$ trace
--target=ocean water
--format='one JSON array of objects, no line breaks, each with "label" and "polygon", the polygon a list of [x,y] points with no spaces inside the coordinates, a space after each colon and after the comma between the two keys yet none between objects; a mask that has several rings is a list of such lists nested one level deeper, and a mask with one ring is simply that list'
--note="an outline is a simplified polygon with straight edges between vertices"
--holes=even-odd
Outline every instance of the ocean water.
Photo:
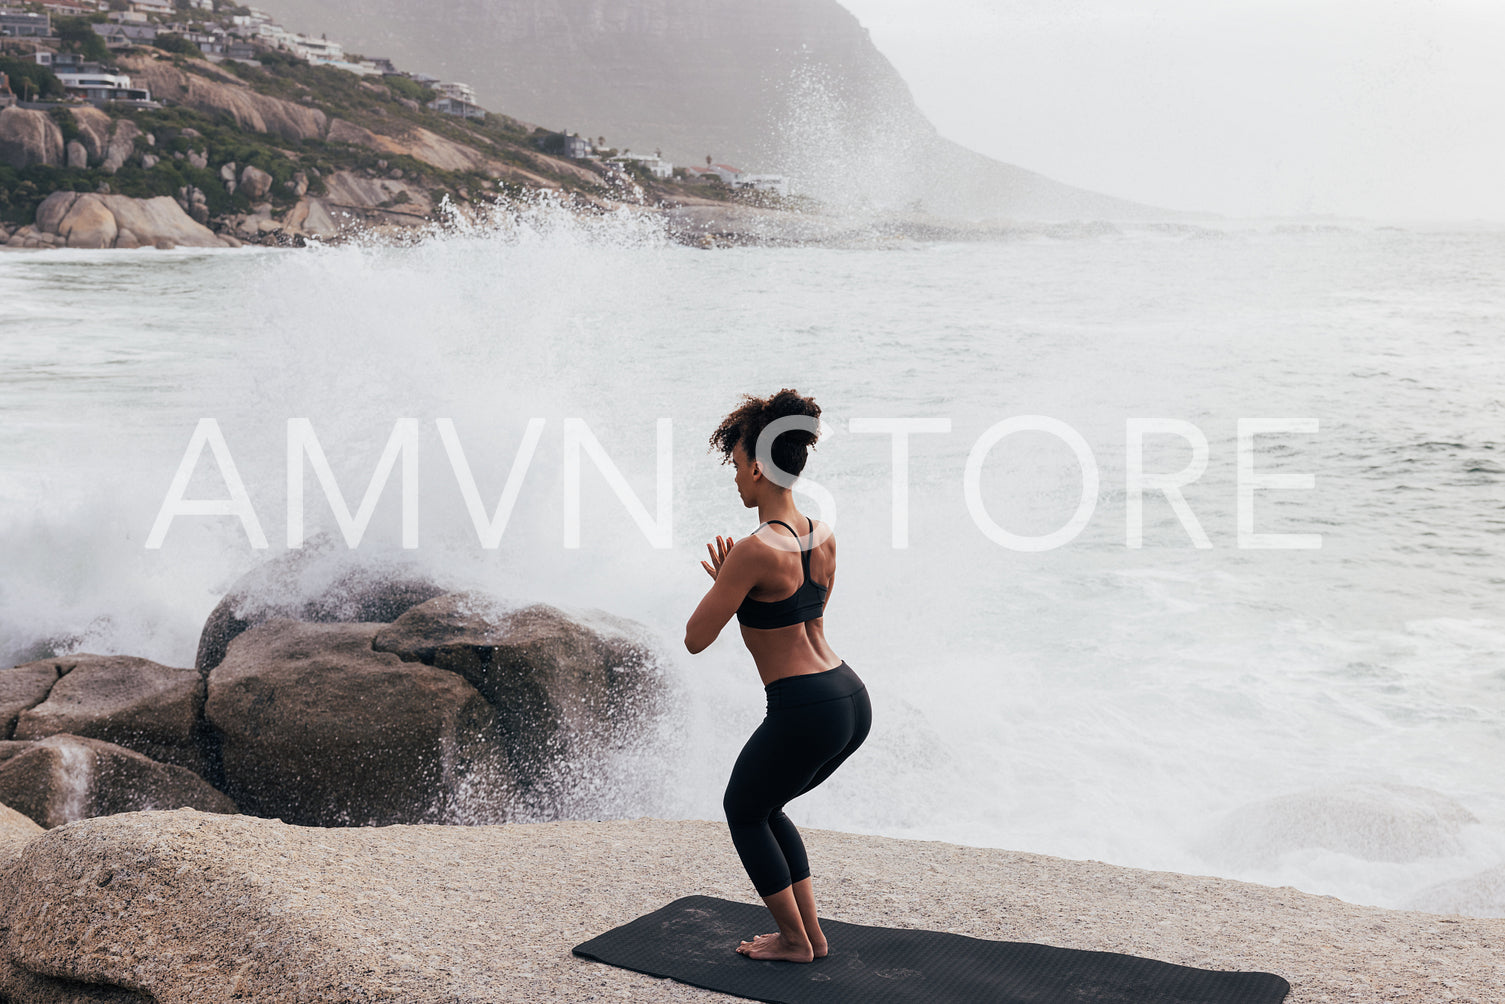
[{"label": "ocean water", "polygon": [[[762,688],[733,626],[703,655],[684,653],[683,624],[709,582],[699,565],[707,539],[755,526],[705,439],[740,394],[795,387],[821,402],[826,432],[807,469],[801,505],[835,526],[841,551],[826,633],[871,691],[876,723],[867,745],[824,786],[789,807],[799,825],[1000,847],[1286,885],[1364,903],[1505,915],[1505,603],[1505,231],[1234,222],[1197,226],[1063,227],[978,243],[923,243],[876,237],[837,248],[694,250],[668,243],[652,222],[620,215],[582,223],[545,207],[403,248],[0,253],[0,659],[8,665],[45,649],[123,653],[191,666],[202,620],[240,574],[287,551],[287,420],[308,418],[352,513],[398,420],[417,424],[417,548],[405,548],[397,475],[374,502],[359,546],[338,560],[412,565],[452,585],[634,617],[656,637],[675,690],[663,742],[592,779],[583,813],[717,819],[729,766],[762,713]],[[258,550],[239,517],[178,515],[157,548],[145,546],[200,419],[213,418],[269,545]],[[1208,548],[1159,489],[1142,494],[1142,547],[1127,546],[1129,422],[1174,419],[1206,438],[1205,470],[1180,490]],[[1097,473],[1096,497],[1074,537],[1048,550],[1000,545],[985,525],[1036,538],[1068,525],[1084,497],[1079,457],[1041,420],[982,454],[969,498],[969,457],[997,422],[1040,415],[1079,438]],[[543,423],[498,547],[482,546],[440,430],[450,420],[489,515],[532,421]],[[854,419],[948,419],[950,430],[910,436],[904,546],[896,547],[893,437],[854,430]],[[582,424],[612,462],[637,514],[587,455],[581,469],[578,546],[568,546],[566,441]],[[1173,476],[1195,460],[1190,439],[1154,433],[1143,438],[1143,470]],[[1255,533],[1320,535],[1320,547],[1240,547],[1240,483]],[[222,468],[204,451],[185,497],[227,498]],[[308,478],[306,533],[342,534],[314,478]],[[1253,438],[1241,483],[1238,424],[1255,418],[1287,423]]]}]

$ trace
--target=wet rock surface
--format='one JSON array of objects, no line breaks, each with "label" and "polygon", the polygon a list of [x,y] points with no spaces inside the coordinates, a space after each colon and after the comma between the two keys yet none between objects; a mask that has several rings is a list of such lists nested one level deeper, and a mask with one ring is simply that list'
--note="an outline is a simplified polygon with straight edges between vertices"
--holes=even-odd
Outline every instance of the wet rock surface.
[{"label": "wet rock surface", "polygon": [[134,750],[157,761],[172,764],[203,774],[206,769],[202,730],[203,681],[193,669],[169,667],[138,657],[80,654],[19,667],[14,670],[55,670],[59,674],[44,700],[19,714],[11,738],[19,740],[34,740],[62,732],[106,741]]},{"label": "wet rock surface", "polygon": [[0,763],[0,802],[11,807],[47,829],[84,818],[148,809],[172,809],[186,806],[219,813],[236,813],[236,804],[190,770],[158,762],[128,749],[107,742],[59,733],[33,742]]},{"label": "wet rock surface", "polygon": [[247,812],[299,824],[324,826],[456,821],[463,802],[504,814],[511,778],[497,762],[496,714],[481,694],[457,674],[373,651],[371,642],[381,624],[311,624],[279,619],[260,624],[231,641],[226,657],[209,675],[205,717],[221,737],[223,787]]}]

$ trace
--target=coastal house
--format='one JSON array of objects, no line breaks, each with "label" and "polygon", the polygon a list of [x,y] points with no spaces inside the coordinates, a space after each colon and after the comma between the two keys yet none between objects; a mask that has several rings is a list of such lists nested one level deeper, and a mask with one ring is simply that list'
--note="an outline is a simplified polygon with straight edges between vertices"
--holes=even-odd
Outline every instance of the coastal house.
[{"label": "coastal house", "polygon": [[372,57],[370,61],[384,76],[389,75],[401,75],[401,71],[398,70],[389,58],[383,57]]},{"label": "coastal house", "polygon": [[91,28],[103,38],[108,48],[114,49],[128,47],[139,44],[149,44],[155,40],[157,33],[156,25],[129,23],[105,24],[94,23]]},{"label": "coastal house", "polygon": [[138,11],[111,11],[106,14],[107,21],[115,23],[128,23],[145,24],[149,22],[148,14]]},{"label": "coastal house", "polygon": [[729,186],[735,182],[736,177],[742,173],[741,169],[731,165],[719,163],[714,163],[698,171],[713,175]]},{"label": "coastal house", "polygon": [[472,104],[476,103],[476,97],[473,88],[468,84],[456,82],[440,82],[434,88],[440,95]]},{"label": "coastal house", "polygon": [[332,42],[323,37],[315,39],[305,35],[297,34],[288,37],[284,42],[284,47],[293,54],[313,65],[344,62],[343,46],[337,42]]},{"label": "coastal house", "polygon": [[673,165],[655,154],[642,155],[625,153],[609,158],[609,161],[625,164],[630,163],[639,164],[648,170],[652,176],[662,179],[667,179],[673,175]]},{"label": "coastal house", "polygon": [[87,61],[81,54],[60,52],[38,51],[32,55],[36,64],[49,67],[55,74],[67,73],[78,74],[97,74],[103,72],[102,64],[96,61]]},{"label": "coastal house", "polygon": [[294,37],[293,33],[287,31],[279,25],[262,22],[258,22],[250,26],[251,36],[259,39],[271,47],[282,49],[286,49],[288,44]]},{"label": "coastal house", "polygon": [[713,164],[706,166],[691,166],[686,168],[686,173],[691,179],[705,181],[716,179],[729,186],[733,185],[737,176],[743,173],[740,169],[734,166],[723,164]]},{"label": "coastal house", "polygon": [[159,27],[159,33],[171,33],[195,45],[204,55],[223,55],[226,43],[226,36],[223,28],[215,24],[190,23],[175,22]]},{"label": "coastal house", "polygon": [[591,146],[588,140],[576,134],[565,134],[563,138],[563,151],[565,156],[572,159],[583,159],[589,156],[591,152]]},{"label": "coastal house", "polygon": [[141,13],[170,16],[175,13],[176,8],[172,0],[130,0],[130,9]]},{"label": "coastal house", "polygon": [[29,37],[37,38],[52,36],[50,14],[28,11],[17,8],[0,8],[0,37],[12,37],[16,38]]},{"label": "coastal house", "polygon": [[255,62],[256,51],[254,46],[249,42],[243,41],[227,41],[224,54],[227,59],[250,62]]},{"label": "coastal house", "polygon": [[260,33],[259,29],[267,22],[250,14],[239,14],[228,17],[227,30],[232,34],[244,38],[250,38],[257,37]]},{"label": "coastal house", "polygon": [[384,76],[383,72],[370,60],[363,60],[358,63],[342,59],[322,62],[318,64],[346,71],[363,77],[370,76]]},{"label": "coastal house", "polygon": [[441,96],[427,103],[428,108],[443,113],[457,116],[468,119],[483,120],[486,114],[485,110],[473,103],[457,98],[446,96]]},{"label": "coastal house", "polygon": [[213,12],[213,0],[188,0],[190,9],[209,11]]},{"label": "coastal house", "polygon": [[217,33],[206,31],[193,31],[184,33],[180,36],[194,44],[205,54],[224,55],[226,44],[223,33]]},{"label": "coastal house", "polygon": [[48,12],[66,16],[87,16],[97,13],[99,8],[94,3],[86,3],[79,0],[47,0],[40,5]]},{"label": "coastal house", "polygon": [[81,73],[55,72],[68,93],[81,97],[93,104],[100,105],[114,101],[151,103],[149,89],[132,87],[130,77],[126,75],[103,73]]}]

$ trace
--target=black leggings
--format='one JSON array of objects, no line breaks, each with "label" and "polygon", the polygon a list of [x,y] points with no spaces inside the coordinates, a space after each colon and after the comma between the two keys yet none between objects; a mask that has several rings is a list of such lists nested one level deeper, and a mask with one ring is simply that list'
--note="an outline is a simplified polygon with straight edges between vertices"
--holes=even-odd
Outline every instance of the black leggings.
[{"label": "black leggings", "polygon": [[805,850],[796,828],[782,810],[785,803],[820,784],[863,743],[871,726],[871,705],[863,682],[843,661],[838,667],[819,673],[786,677],[767,685],[768,707],[766,717],[745,744],[734,765],[723,803],[733,842],[758,894],[767,897],[811,875]]}]

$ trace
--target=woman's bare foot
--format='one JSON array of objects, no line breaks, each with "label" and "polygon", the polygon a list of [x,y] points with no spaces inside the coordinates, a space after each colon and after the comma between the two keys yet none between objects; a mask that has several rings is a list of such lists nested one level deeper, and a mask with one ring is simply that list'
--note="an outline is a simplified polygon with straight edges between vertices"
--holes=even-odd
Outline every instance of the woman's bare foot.
[{"label": "woman's bare foot", "polygon": [[[780,932],[755,936],[751,941],[741,942],[736,951],[753,959],[762,960],[772,959],[804,963],[813,961],[816,956],[814,949],[808,941],[803,944],[795,944],[786,940]],[[821,955],[825,954],[823,945]]]}]

